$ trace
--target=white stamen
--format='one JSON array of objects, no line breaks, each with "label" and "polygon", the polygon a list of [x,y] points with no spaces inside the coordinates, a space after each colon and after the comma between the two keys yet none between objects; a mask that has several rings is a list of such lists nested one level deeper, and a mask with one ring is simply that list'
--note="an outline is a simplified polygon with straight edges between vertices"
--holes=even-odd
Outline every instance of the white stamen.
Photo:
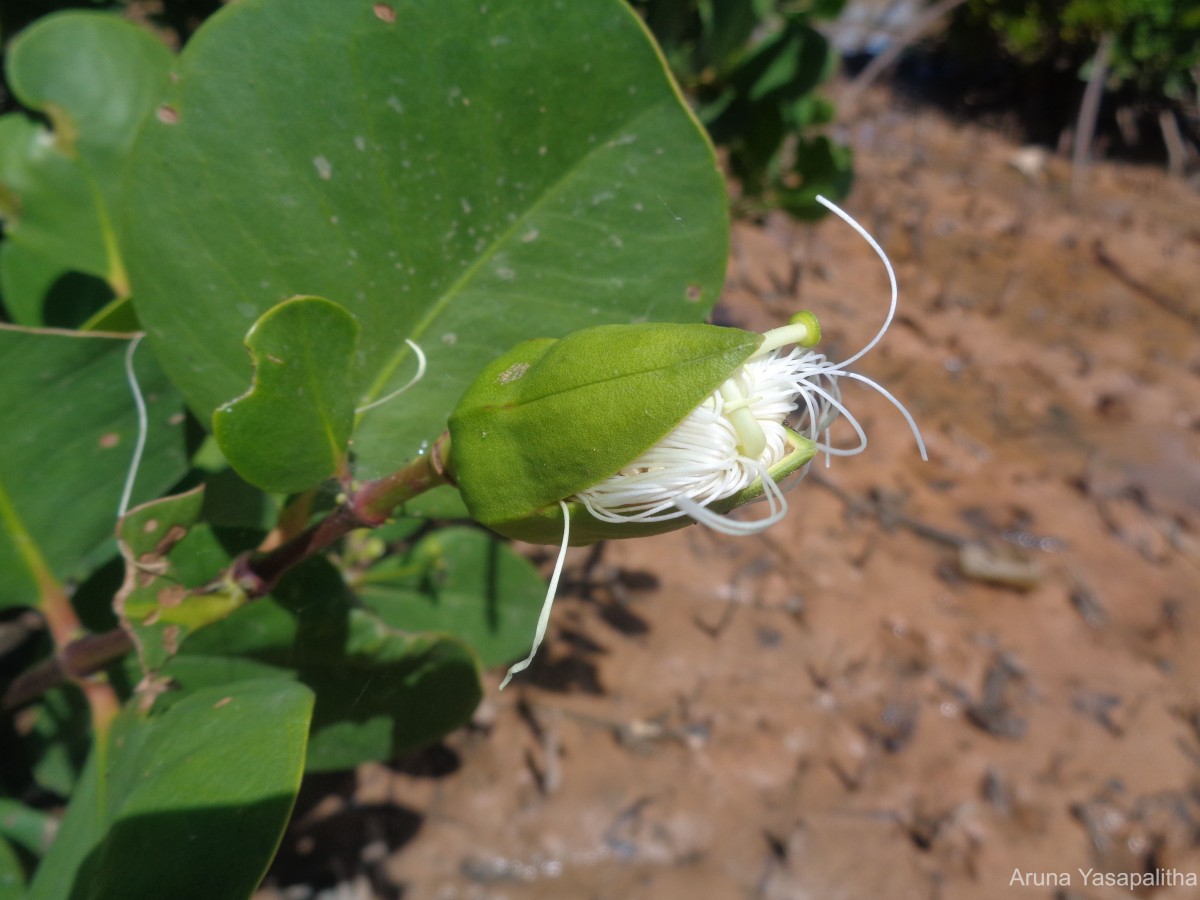
[{"label": "white stamen", "polygon": [[559,505],[562,511],[564,521],[562,542],[559,553],[538,620],[531,650],[526,658],[510,667],[499,686],[502,691],[516,674],[528,668],[543,640],[546,632],[558,584],[564,564],[569,542],[570,520],[569,510],[565,502],[560,500]]},{"label": "white stamen", "polygon": [[417,357],[418,367],[416,373],[405,385],[383,397],[355,409],[355,413],[359,414],[382,405],[407,391],[422,379],[426,370],[426,356],[420,347],[413,341],[405,338],[405,343],[412,349]]},{"label": "white stamen", "polygon": [[137,418],[137,436],[130,466],[119,502],[118,511],[118,519],[123,518],[127,513],[138,470],[147,440],[148,426],[147,407],[133,367],[134,354],[145,333],[138,333],[131,340],[126,354],[124,366],[126,378],[134,400]]}]

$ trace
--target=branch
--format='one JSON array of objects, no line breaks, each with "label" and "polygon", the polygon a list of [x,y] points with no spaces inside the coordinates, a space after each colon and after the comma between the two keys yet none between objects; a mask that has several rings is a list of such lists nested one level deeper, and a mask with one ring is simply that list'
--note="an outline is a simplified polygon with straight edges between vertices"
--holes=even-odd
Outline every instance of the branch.
[{"label": "branch", "polygon": [[[451,483],[445,464],[449,449],[449,436],[443,433],[429,452],[393,473],[375,481],[365,483],[330,515],[283,544],[269,551],[242,555],[232,563],[232,572],[249,600],[268,595],[286,572],[329,547],[354,529],[379,527],[399,505],[439,485]],[[35,700],[48,690],[70,680],[78,681],[86,693],[92,683],[84,680],[132,650],[134,642],[122,628],[66,641],[55,654],[13,680],[0,701],[0,709],[10,711]],[[95,683],[110,691],[108,684]]]},{"label": "branch", "polygon": [[886,71],[895,64],[909,47],[928,32],[943,18],[967,0],[941,0],[931,6],[866,66],[835,100],[839,107],[839,115],[843,121],[848,120],[861,95]]},{"label": "branch", "polygon": [[1091,70],[1078,115],[1074,138],[1072,156],[1072,183],[1071,192],[1073,200],[1078,197],[1088,166],[1088,158],[1093,139],[1108,70],[1109,53],[1114,39],[1112,33],[1105,33],[1101,38],[1092,62]]}]

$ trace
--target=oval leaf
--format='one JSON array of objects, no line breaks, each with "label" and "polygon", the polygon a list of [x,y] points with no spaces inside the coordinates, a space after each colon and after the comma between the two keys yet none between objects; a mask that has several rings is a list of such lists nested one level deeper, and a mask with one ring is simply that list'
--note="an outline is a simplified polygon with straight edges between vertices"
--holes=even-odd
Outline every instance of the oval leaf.
[{"label": "oval leaf", "polygon": [[149,32],[115,15],[73,12],[44,18],[17,36],[7,57],[6,74],[15,95],[24,105],[47,116],[51,130],[17,112],[0,119],[0,209],[6,220],[5,239],[23,245],[49,261],[107,279],[119,295],[127,292],[127,279],[113,228],[113,211],[125,162],[139,124],[158,104],[172,59],[169,50]]},{"label": "oval leaf", "polygon": [[193,900],[248,897],[266,872],[289,816],[302,774],[313,696],[299,684],[273,680],[244,682],[214,690],[198,691],[147,720],[131,710],[124,711],[98,746],[68,808],[57,839],[36,874],[28,900],[62,900],[67,897],[94,900],[165,897]]},{"label": "oval leaf", "polygon": [[210,19],[182,53],[166,108],[147,123],[133,154],[139,177],[131,181],[125,219],[138,315],[194,409],[211,411],[243,390],[249,379],[240,336],[262,312],[295,293],[335,297],[361,321],[364,371],[370,386],[360,401],[378,398],[409,379],[413,366],[409,337],[428,354],[430,375],[397,403],[367,412],[354,435],[359,476],[370,477],[395,469],[444,427],[447,412],[482,365],[528,336],[559,336],[586,325],[654,319],[681,321],[702,319],[721,289],[727,248],[726,193],[709,143],[683,104],[642,24],[621,0],[524,0],[518,3],[264,0],[230,5]]}]

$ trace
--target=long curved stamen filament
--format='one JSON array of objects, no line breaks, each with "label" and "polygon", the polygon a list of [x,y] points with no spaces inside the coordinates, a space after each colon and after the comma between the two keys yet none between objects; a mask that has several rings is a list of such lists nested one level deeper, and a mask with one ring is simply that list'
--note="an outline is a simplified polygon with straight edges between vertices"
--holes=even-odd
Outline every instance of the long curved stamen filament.
[{"label": "long curved stamen filament", "polygon": [[499,686],[499,690],[503,690],[515,675],[529,667],[545,636],[560,577],[562,572],[569,543],[570,523],[570,512],[565,502],[560,500],[559,505],[563,515],[563,534],[559,553],[538,620],[531,650],[526,658],[510,667]]},{"label": "long curved stamen filament", "polygon": [[126,379],[135,403],[137,422],[137,436],[130,466],[118,505],[118,518],[124,517],[128,510],[138,470],[140,466],[147,439],[148,427],[147,407],[133,365],[134,354],[145,333],[136,333],[130,342],[125,358],[124,364]]},{"label": "long curved stamen filament", "polygon": [[881,327],[874,337],[857,353],[832,367],[839,370],[845,368],[864,356],[879,342],[889,329],[894,318],[898,304],[898,285],[894,270],[884,250],[872,236],[855,220],[846,212],[823,196],[817,195],[816,200],[852,227],[868,244],[875,252],[884,264],[890,284],[890,299],[889,310]]},{"label": "long curved stamen filament", "polygon": [[417,358],[418,366],[417,370],[413,377],[400,388],[378,399],[356,408],[354,413],[359,414],[384,404],[407,391],[423,378],[426,370],[427,361],[424,352],[414,341],[406,338],[405,342],[414,352]]}]

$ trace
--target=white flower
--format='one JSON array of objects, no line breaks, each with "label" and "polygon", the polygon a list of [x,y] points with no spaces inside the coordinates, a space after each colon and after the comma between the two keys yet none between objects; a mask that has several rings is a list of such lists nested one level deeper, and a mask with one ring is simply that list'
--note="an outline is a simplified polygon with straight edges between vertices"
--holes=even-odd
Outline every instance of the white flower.
[{"label": "white flower", "polygon": [[[870,343],[848,359],[837,363],[810,349],[819,339],[819,327],[812,313],[798,313],[789,325],[765,333],[760,348],[662,440],[609,478],[567,499],[580,502],[595,519],[611,523],[658,522],[686,516],[727,534],[747,534],[767,528],[787,514],[786,498],[767,470],[790,453],[787,420],[794,415],[791,429],[810,440],[827,456],[860,454],[867,447],[865,430],[842,403],[839,378],[861,381],[881,393],[903,414],[916,439],[922,458],[927,458],[925,446],[912,415],[887,390],[865,376],[846,370],[879,342],[895,317],[898,295],[894,271],[882,248],[859,224],[833,204],[818,195],[816,199],[853,227],[870,245],[885,264],[891,287],[891,305],[884,323]],[[561,547],[528,656],[509,669],[499,688],[530,665],[544,637],[569,542],[570,516],[566,501],[559,500],[564,522]],[[709,508],[714,503],[739,493],[760,479],[768,509],[767,516],[751,521],[734,520]],[[830,443],[829,428],[837,417],[844,417],[857,436],[858,444],[848,449]]]},{"label": "white flower", "polygon": [[[923,458],[927,457],[923,441],[912,416],[889,392],[867,377],[845,369],[872,349],[887,331],[895,314],[897,294],[894,272],[883,250],[860,226],[832,204],[825,204],[866,238],[885,264],[892,287],[891,307],[881,330],[859,353],[838,364],[809,349],[819,338],[819,329],[811,313],[799,313],[789,325],[766,333],[761,347],[664,439],[612,476],[574,496],[597,519],[611,523],[664,521],[685,515],[727,534],[745,534],[761,530],[782,519],[788,508],[782,491],[767,471],[788,453],[786,420],[794,413],[799,413],[792,429],[813,441],[827,456],[856,454],[865,450],[868,440],[860,424],[842,403],[838,378],[860,380],[877,390],[902,412],[915,436]],[[734,520],[707,508],[713,503],[732,496],[761,478],[769,514],[753,521]],[[839,415],[845,418],[857,435],[858,445],[848,449],[833,447],[828,438],[829,427]],[[789,352],[781,352],[789,344],[796,344]]]}]

